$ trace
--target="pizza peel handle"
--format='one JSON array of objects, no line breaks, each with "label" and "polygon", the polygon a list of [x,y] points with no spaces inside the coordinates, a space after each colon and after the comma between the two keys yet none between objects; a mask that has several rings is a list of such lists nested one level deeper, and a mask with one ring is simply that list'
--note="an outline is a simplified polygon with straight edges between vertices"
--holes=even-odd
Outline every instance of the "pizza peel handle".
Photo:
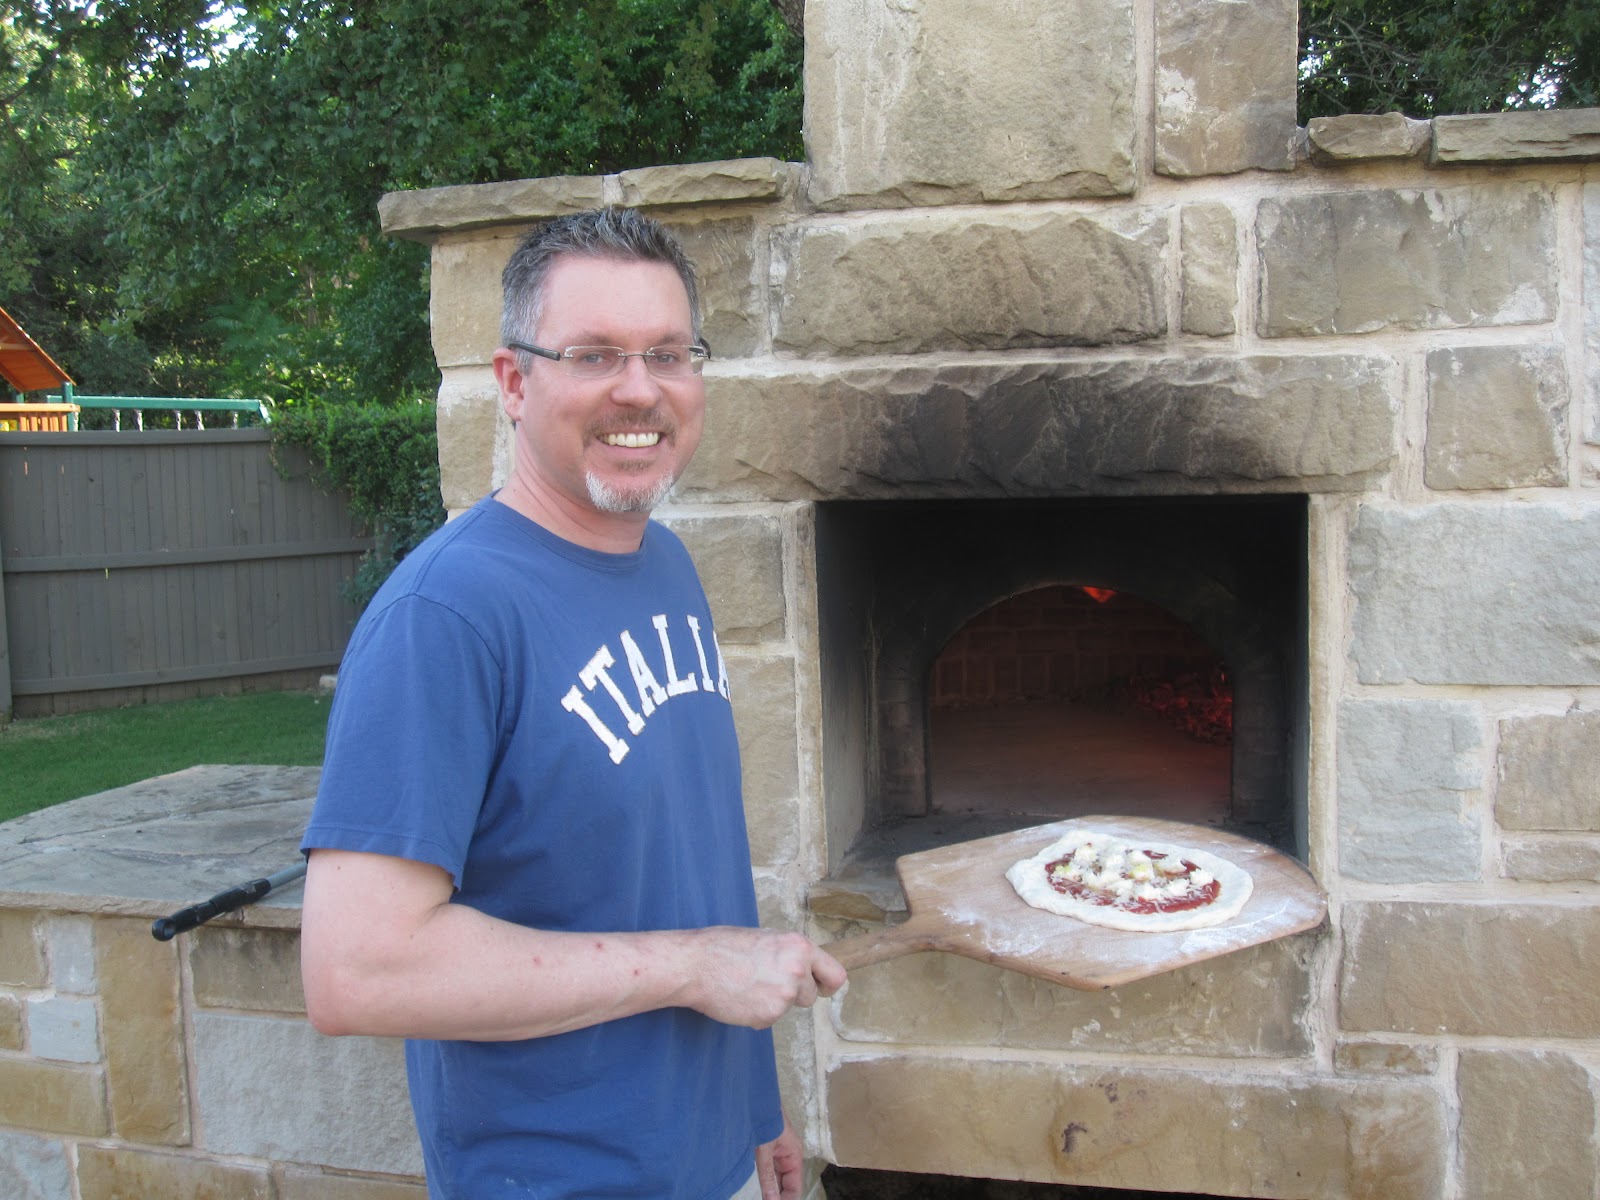
[{"label": "pizza peel handle", "polygon": [[871,932],[845,938],[826,944],[823,948],[848,971],[904,955],[940,948],[938,931],[920,922],[914,916],[902,923]]}]

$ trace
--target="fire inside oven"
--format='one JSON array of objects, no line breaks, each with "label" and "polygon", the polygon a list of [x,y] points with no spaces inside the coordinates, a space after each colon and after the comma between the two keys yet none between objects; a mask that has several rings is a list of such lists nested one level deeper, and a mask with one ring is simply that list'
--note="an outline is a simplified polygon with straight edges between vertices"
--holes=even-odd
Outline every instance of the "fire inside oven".
[{"label": "fire inside oven", "polygon": [[1101,813],[1164,817],[1241,832],[1303,857],[1306,701],[1306,510],[1304,497],[833,503],[818,505],[817,542],[830,859],[883,857],[1073,816]]}]

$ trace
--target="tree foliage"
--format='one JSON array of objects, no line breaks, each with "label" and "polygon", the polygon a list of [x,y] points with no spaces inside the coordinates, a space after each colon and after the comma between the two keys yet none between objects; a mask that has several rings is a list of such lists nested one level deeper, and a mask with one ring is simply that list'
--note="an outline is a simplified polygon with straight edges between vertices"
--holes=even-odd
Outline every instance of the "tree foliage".
[{"label": "tree foliage", "polygon": [[12,2],[0,22],[0,195],[16,235],[0,245],[0,298],[90,392],[263,396],[280,404],[416,397],[434,389],[427,323],[427,248],[382,237],[375,208],[386,191],[763,154],[800,155],[799,44],[766,0],[31,0]]},{"label": "tree foliage", "polygon": [[1415,117],[1600,104],[1600,4],[1594,0],[1300,0],[1301,72],[1299,118],[1399,110]]}]

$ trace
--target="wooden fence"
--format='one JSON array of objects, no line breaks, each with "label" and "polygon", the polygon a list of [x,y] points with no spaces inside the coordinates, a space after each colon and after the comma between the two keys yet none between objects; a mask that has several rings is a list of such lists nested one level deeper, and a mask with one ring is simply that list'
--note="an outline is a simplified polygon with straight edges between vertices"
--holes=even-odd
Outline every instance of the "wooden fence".
[{"label": "wooden fence", "polygon": [[38,715],[227,691],[302,686],[336,667],[357,613],[340,591],[372,539],[364,536],[341,497],[327,495],[310,483],[302,457],[290,459],[291,479],[282,478],[271,461],[270,434],[265,429],[0,434],[0,714]]}]

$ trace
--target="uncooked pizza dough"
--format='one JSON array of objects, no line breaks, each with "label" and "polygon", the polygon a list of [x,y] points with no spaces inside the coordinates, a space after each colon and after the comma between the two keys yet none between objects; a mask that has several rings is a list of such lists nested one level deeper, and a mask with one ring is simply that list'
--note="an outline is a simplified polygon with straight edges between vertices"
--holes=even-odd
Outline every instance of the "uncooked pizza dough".
[{"label": "uncooked pizza dough", "polygon": [[1249,871],[1206,851],[1076,829],[1031,857],[1015,864],[1005,873],[1020,897],[1034,907],[1109,928],[1137,932],[1172,932],[1218,925],[1236,917],[1249,899],[1254,886]]}]

